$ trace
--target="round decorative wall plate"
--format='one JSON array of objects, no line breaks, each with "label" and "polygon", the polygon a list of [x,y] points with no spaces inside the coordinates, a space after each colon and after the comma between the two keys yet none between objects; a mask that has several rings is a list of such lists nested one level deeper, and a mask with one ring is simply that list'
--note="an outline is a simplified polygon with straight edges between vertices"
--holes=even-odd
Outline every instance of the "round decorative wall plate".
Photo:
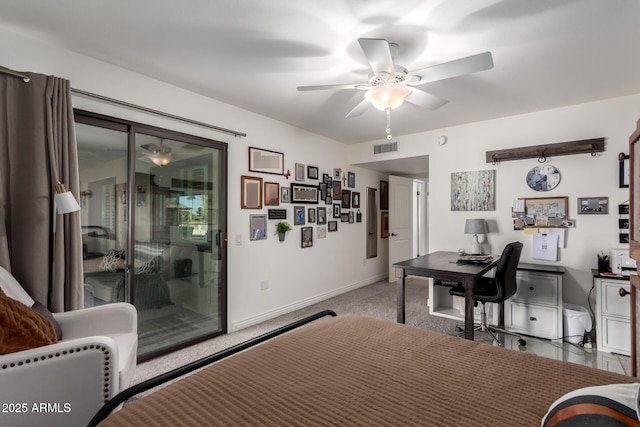
[{"label": "round decorative wall plate", "polygon": [[534,167],[527,173],[526,180],[528,186],[535,191],[548,191],[553,189],[560,183],[560,171],[555,167],[551,165],[540,165]]}]

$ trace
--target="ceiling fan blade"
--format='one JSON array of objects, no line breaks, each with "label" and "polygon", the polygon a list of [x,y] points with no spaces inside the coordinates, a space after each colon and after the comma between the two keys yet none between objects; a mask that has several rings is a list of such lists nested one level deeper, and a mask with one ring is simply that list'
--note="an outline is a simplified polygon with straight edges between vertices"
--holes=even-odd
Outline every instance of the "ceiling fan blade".
[{"label": "ceiling fan blade", "polygon": [[370,102],[366,99],[363,99],[360,103],[355,106],[345,117],[347,118],[352,117],[356,117],[361,115],[371,106]]},{"label": "ceiling fan blade", "polygon": [[448,101],[444,99],[418,89],[412,88],[412,93],[408,95],[405,101],[409,102],[418,106],[432,110],[436,110],[446,104]]},{"label": "ceiling fan blade", "polygon": [[374,39],[360,38],[358,41],[362,48],[374,74],[386,80],[395,75],[395,69],[388,41],[387,40],[381,39]]},{"label": "ceiling fan blade", "polygon": [[[439,64],[416,71],[410,72],[407,78],[410,84],[414,86],[468,74],[486,70],[493,68],[493,62],[491,52],[485,52],[483,53],[462,58],[448,62]],[[411,81],[416,78],[420,79],[415,82]]]},{"label": "ceiling fan blade", "polygon": [[326,85],[304,86],[298,86],[296,90],[300,91],[328,90],[349,89],[367,89],[370,87],[366,84],[332,84],[330,85]]}]

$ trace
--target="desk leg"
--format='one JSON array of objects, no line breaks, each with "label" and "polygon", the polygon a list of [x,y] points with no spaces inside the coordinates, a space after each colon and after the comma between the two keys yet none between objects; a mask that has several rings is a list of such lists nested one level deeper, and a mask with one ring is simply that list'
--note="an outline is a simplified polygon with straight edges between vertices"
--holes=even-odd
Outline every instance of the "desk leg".
[{"label": "desk leg", "polygon": [[474,339],[474,307],[473,289],[476,281],[472,278],[463,278],[463,286],[465,290],[465,338],[470,340]]},{"label": "desk leg", "polygon": [[403,269],[402,277],[397,279],[397,323],[405,324],[405,280],[406,276]]}]

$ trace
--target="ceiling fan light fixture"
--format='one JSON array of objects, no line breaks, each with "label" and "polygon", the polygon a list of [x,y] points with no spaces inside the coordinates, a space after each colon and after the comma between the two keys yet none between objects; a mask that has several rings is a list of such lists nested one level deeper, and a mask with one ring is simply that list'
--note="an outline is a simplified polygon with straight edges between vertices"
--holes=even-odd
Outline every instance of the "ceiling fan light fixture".
[{"label": "ceiling fan light fixture", "polygon": [[173,156],[173,152],[167,151],[169,152],[162,152],[148,153],[147,155],[152,162],[158,166],[164,166],[168,165],[171,161]]},{"label": "ceiling fan light fixture", "polygon": [[388,83],[368,90],[364,95],[367,100],[376,108],[383,111],[387,109],[394,109],[400,106],[408,95],[412,92],[411,88],[405,85],[401,85],[392,83]]}]

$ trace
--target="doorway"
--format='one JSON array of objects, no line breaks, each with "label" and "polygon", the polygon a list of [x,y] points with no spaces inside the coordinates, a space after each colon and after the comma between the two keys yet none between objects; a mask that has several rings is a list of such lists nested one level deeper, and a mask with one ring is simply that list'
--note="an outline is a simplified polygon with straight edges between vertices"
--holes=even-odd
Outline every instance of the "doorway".
[{"label": "doorway", "polygon": [[224,143],[84,112],[76,111],[76,124],[80,171],[83,241],[85,307],[124,301],[134,304],[138,310],[139,362],[226,332],[226,255],[222,235],[226,228],[226,181],[227,147]]}]

